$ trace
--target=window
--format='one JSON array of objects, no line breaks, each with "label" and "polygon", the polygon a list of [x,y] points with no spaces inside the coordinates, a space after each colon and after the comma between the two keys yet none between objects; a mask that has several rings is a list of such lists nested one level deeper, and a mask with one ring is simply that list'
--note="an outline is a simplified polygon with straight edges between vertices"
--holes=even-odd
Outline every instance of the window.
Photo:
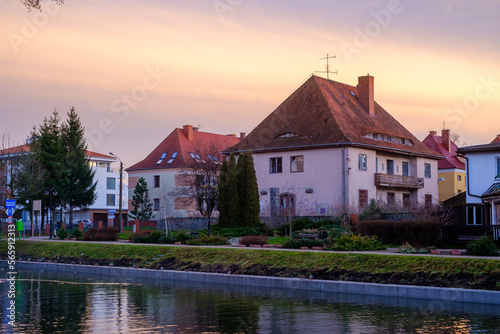
[{"label": "window", "polygon": [[425,207],[431,207],[432,205],[432,201],[433,199],[432,194],[426,194],[425,197]]},{"label": "window", "polygon": [[154,211],[159,211],[160,207],[160,202],[159,198],[155,198],[153,201],[153,207]]},{"label": "window", "polygon": [[365,171],[367,170],[367,155],[365,154],[359,154],[358,157],[358,170]]},{"label": "window", "polygon": [[402,162],[402,175],[405,176],[409,176],[409,163],[407,162]]},{"label": "window", "polygon": [[403,207],[406,208],[410,207],[411,204],[410,195],[409,193],[403,193]]},{"label": "window", "polygon": [[290,172],[303,172],[304,170],[304,159],[303,155],[299,155],[301,156],[292,156],[290,159]]},{"label": "window", "polygon": [[470,206],[472,207],[467,207],[466,212],[466,219],[467,225],[483,225],[483,218],[484,220],[483,213],[483,208],[480,206]]},{"label": "window", "polygon": [[495,179],[500,179],[500,157],[496,157],[496,174]]},{"label": "window", "polygon": [[457,175],[457,181],[461,181],[462,179],[461,175]]},{"label": "window", "polygon": [[159,188],[160,186],[160,176],[158,175],[154,175],[154,188]]},{"label": "window", "polygon": [[115,194],[107,194],[107,206],[115,206]]},{"label": "window", "polygon": [[165,158],[167,154],[167,152],[163,152],[160,158],[157,162],[156,165],[159,165]]},{"label": "window", "polygon": [[394,173],[394,162],[395,161],[387,159],[387,174],[393,175]]},{"label": "window", "polygon": [[167,164],[171,164],[175,159],[177,156],[178,152],[176,150],[172,155],[172,156],[167,163]]},{"label": "window", "polygon": [[425,163],[424,166],[424,177],[427,178],[431,178],[431,165],[429,163]]},{"label": "window", "polygon": [[276,157],[278,158],[270,158],[270,172],[271,174],[276,173],[282,173],[282,158],[280,157]]},{"label": "window", "polygon": [[107,178],[107,189],[110,190],[115,190],[116,188],[116,179],[114,178]]},{"label": "window", "polygon": [[359,207],[360,209],[364,209],[368,204],[368,190],[363,189],[359,189]]},{"label": "window", "polygon": [[387,195],[387,204],[390,205],[394,205],[395,203],[395,193],[393,192],[388,192]]}]

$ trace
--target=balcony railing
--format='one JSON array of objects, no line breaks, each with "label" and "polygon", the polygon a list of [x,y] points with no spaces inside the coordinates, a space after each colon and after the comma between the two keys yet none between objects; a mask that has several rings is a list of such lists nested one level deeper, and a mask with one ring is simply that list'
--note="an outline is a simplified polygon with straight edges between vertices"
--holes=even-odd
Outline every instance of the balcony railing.
[{"label": "balcony railing", "polygon": [[378,187],[386,187],[405,188],[409,188],[416,189],[424,187],[424,179],[411,176],[404,176],[398,175],[384,174],[376,173],[375,176],[375,185]]}]

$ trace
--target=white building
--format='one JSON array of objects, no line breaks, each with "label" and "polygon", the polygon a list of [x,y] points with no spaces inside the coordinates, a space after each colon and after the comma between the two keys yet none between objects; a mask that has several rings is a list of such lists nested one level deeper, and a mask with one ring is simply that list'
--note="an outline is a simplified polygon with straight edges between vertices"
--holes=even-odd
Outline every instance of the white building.
[{"label": "white building", "polygon": [[259,189],[262,216],[295,215],[299,216],[322,215],[334,215],[359,212],[373,199],[386,203],[406,206],[412,204],[432,205],[438,203],[438,189],[437,160],[444,157],[423,144],[379,105],[374,100],[374,79],[370,76],[359,77],[358,86],[352,86],[318,77],[312,76],[269,115],[242,141],[228,150],[237,153],[252,151]]},{"label": "white building", "polygon": [[[96,227],[98,221],[102,221],[105,227],[108,223],[108,218],[114,209],[115,215],[114,221],[118,222],[120,180],[119,163],[115,157],[94,152],[87,151],[90,165],[95,172],[94,182],[97,182],[96,191],[96,199],[94,203],[84,210],[76,208],[73,214],[73,222],[84,220],[90,220]],[[29,153],[29,146],[25,145],[21,145],[0,151],[0,158],[8,164],[11,158],[16,155]],[[126,226],[128,212],[128,180],[127,173],[123,170],[122,195],[122,216]],[[67,224],[70,223],[69,213],[63,209],[61,221],[60,210],[56,208],[55,212],[55,222],[63,221]],[[31,226],[31,219],[29,214],[23,211],[23,220],[27,229]],[[7,180],[10,177],[7,172],[1,175]],[[23,209],[23,203],[17,203],[19,209]],[[3,171],[8,172],[8,167]],[[40,216],[36,221],[40,222]]]},{"label": "white building", "polygon": [[500,142],[495,141],[489,144],[471,146],[459,148],[457,152],[462,155],[466,160],[466,178],[467,186],[466,201],[467,205],[466,212],[466,219],[467,225],[500,225]]},{"label": "white building", "polygon": [[[87,155],[89,158],[91,167],[95,172],[94,180],[97,181],[96,192],[96,199],[94,203],[85,210],[78,210],[73,213],[73,221],[88,219],[96,226],[97,222],[101,221],[104,226],[111,226],[111,221],[109,221],[109,216],[115,216],[112,222],[118,222],[120,181],[120,164],[114,156],[88,151]],[[128,207],[128,174],[123,170],[122,191],[122,218],[125,226],[127,225]],[[64,221],[69,224],[69,216],[66,212],[64,215]]]}]

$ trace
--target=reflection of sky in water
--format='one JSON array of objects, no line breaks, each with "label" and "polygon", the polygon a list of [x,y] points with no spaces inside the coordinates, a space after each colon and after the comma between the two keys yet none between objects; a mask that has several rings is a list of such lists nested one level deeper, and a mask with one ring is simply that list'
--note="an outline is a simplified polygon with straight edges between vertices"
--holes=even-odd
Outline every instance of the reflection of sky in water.
[{"label": "reflection of sky in water", "polygon": [[195,283],[183,281],[171,282],[159,282],[110,276],[98,280],[75,274],[20,272],[16,284],[17,329],[13,331],[8,327],[5,313],[9,300],[6,293],[9,286],[5,280],[0,281],[0,301],[2,321],[0,329],[2,333],[240,333],[403,333],[499,333],[500,323],[500,306],[357,295],[353,294],[329,293]]}]

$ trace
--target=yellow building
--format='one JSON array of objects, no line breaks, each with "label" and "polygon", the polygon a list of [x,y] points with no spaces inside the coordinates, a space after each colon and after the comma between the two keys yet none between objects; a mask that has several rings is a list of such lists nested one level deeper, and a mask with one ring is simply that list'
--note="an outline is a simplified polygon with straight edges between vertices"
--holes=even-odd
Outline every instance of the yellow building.
[{"label": "yellow building", "polygon": [[438,161],[438,176],[439,180],[438,189],[438,199],[440,203],[454,196],[466,191],[466,181],[465,164],[462,158],[457,156],[457,146],[450,139],[450,129],[443,129],[440,137],[437,135],[437,131],[430,131],[429,135],[422,141],[426,146],[446,157],[445,159]]}]

